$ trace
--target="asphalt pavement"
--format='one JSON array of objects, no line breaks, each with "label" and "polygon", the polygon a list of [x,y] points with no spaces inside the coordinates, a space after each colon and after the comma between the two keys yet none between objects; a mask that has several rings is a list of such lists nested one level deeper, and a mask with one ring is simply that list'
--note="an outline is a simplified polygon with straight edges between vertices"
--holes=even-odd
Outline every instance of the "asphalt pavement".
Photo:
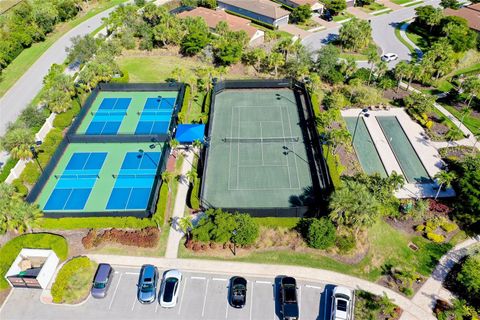
[{"label": "asphalt pavement", "polygon": [[[223,274],[213,274],[184,272],[182,281],[179,288],[179,296],[177,304],[173,309],[163,309],[156,300],[153,304],[140,304],[136,297],[136,286],[139,274],[139,268],[123,267],[114,267],[115,271],[106,299],[96,299],[89,297],[85,302],[75,306],[44,304],[40,301],[41,290],[35,289],[14,289],[0,313],[0,320],[69,320],[134,319],[197,320],[201,319],[214,320],[257,320],[280,319],[278,296],[278,283],[282,275],[275,278],[259,277],[247,277],[247,301],[245,307],[241,309],[235,309],[228,304],[228,288],[230,276]],[[301,280],[297,282],[298,287],[297,291],[301,320],[329,320],[330,316],[332,285]],[[166,270],[159,270],[161,273]]]}]

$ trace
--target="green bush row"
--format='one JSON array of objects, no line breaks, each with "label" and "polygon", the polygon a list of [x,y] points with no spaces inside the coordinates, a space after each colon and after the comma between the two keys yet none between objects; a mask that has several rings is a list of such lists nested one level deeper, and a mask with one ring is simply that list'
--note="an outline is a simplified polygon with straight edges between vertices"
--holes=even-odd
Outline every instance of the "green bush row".
[{"label": "green bush row", "polygon": [[54,118],[53,125],[54,127],[62,130],[71,125],[72,122],[74,117],[79,113],[81,108],[79,99],[74,99],[73,101],[72,99],[72,104],[71,108],[67,110],[68,111],[56,115],[55,120]]},{"label": "green bush row", "polygon": [[184,98],[183,101],[181,109],[178,115],[178,116],[180,123],[184,124],[187,123],[186,115],[187,115],[189,103],[190,102],[191,90],[190,86],[186,85],[185,88]]},{"label": "green bush row", "polygon": [[25,197],[28,193],[28,188],[24,185],[22,180],[20,178],[16,178],[18,179],[13,180],[11,184],[15,189],[15,190],[21,197]]},{"label": "green bush row", "polygon": [[158,222],[162,226],[165,222],[165,216],[167,207],[168,197],[168,186],[166,183],[162,183],[160,190],[156,208],[156,211],[154,215],[154,220]]},{"label": "green bush row", "polygon": [[86,228],[90,229],[113,228],[122,228],[141,229],[156,225],[151,219],[141,219],[133,217],[84,217],[80,218],[68,217],[58,219],[54,218],[41,218],[38,222],[38,226],[43,229],[54,230],[68,230]]},{"label": "green bush row", "polygon": [[209,115],[211,102],[212,96],[212,91],[214,90],[210,90],[209,92],[208,90],[204,103],[204,108],[203,112],[208,115]]},{"label": "green bush row", "polygon": [[11,157],[7,160],[7,161],[2,168],[0,172],[0,183],[5,181],[8,176],[9,175],[12,168],[17,164],[18,160]]},{"label": "green bush row", "polygon": [[198,209],[200,208],[199,191],[200,191],[201,179],[197,177],[197,178],[194,179],[193,184],[192,190],[190,194],[190,204],[192,209]]},{"label": "green bush row", "polygon": [[338,155],[334,155],[330,154],[328,149],[324,144],[323,148],[323,152],[324,156],[326,159],[328,168],[332,182],[335,188],[339,187],[341,184],[341,179],[340,177],[343,170],[339,160]]},{"label": "green bush row", "polygon": [[68,255],[68,245],[66,239],[61,236],[45,233],[39,233],[35,234],[27,234],[16,237],[5,244],[0,250],[0,289],[8,288],[8,283],[4,277],[13,262],[23,248],[51,249],[56,253],[60,260],[65,260]]},{"label": "green bush row", "polygon": [[129,74],[127,70],[122,70],[122,76],[117,78],[112,78],[110,81],[110,83],[128,83],[129,81]]},{"label": "green bush row", "polygon": [[254,220],[259,224],[257,225],[262,226],[268,228],[285,228],[292,229],[296,227],[300,220],[300,218],[290,217],[292,218],[284,218],[270,217],[267,217],[263,218],[254,218]]},{"label": "green bush row", "polygon": [[88,272],[88,270],[93,269],[93,262],[89,258],[85,257],[78,257],[72,259],[63,265],[63,266],[58,273],[54,283],[53,284],[51,290],[52,297],[54,303],[59,303],[66,302],[65,297],[66,293],[71,290],[71,286],[80,285],[84,286],[90,283],[76,284],[72,283],[76,275],[83,272]]}]

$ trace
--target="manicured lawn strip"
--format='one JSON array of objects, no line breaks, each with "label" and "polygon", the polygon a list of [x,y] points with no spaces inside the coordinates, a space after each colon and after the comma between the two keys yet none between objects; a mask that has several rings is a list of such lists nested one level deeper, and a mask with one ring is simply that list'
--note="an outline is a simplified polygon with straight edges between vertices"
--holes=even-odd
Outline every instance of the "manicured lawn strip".
[{"label": "manicured lawn strip", "polygon": [[408,48],[412,55],[417,53],[416,52],[415,50],[411,45],[411,44],[406,41],[405,40],[401,35],[400,32],[401,27],[403,24],[404,23],[397,25],[395,29],[395,35],[400,42]]},{"label": "manicured lawn strip", "polygon": [[461,69],[456,71],[454,75],[462,75],[460,74],[467,75],[476,73],[480,73],[480,63],[479,63],[472,65],[466,68]]},{"label": "manicured lawn strip", "polygon": [[58,273],[54,283],[53,283],[51,291],[54,303],[62,303],[73,304],[78,303],[85,299],[88,296],[92,281],[97,265],[97,264],[86,257],[78,257],[70,260],[64,264]]},{"label": "manicured lawn strip", "polygon": [[432,113],[434,113],[436,116],[437,117],[441,119],[441,122],[448,126],[450,128],[456,128],[456,125],[447,117],[437,109],[435,108],[433,108]]},{"label": "manicured lawn strip", "polygon": [[11,158],[9,158],[2,168],[0,172],[0,182],[4,182],[10,173],[11,169],[17,164],[18,160]]},{"label": "manicured lawn strip", "polygon": [[383,5],[379,3],[375,2],[374,2],[369,5],[368,5],[361,7],[361,10],[365,12],[370,13],[376,11],[382,10],[387,8]]},{"label": "manicured lawn strip", "polygon": [[[475,135],[479,135],[480,133],[480,119],[470,116],[465,116],[463,122],[464,125]],[[462,116],[460,111],[459,111],[455,108],[451,106],[446,104],[442,104],[443,108],[444,107],[458,119],[460,120]]]},{"label": "manicured lawn strip", "polygon": [[412,24],[410,24],[406,30],[406,34],[408,38],[424,52],[428,51],[430,44],[431,43],[436,39],[428,33],[422,29],[419,28]]},{"label": "manicured lawn strip", "polygon": [[150,219],[140,219],[132,217],[95,217],[73,218],[66,217],[68,218],[41,218],[38,222],[38,227],[42,229],[53,230],[69,230],[86,228],[91,229],[114,228],[142,229],[147,227],[156,226],[154,222]]},{"label": "manicured lawn strip", "polygon": [[374,16],[378,16],[391,13],[392,12],[394,11],[392,9],[388,9],[390,10],[387,10],[379,12],[373,13]]},{"label": "manicured lawn strip", "polygon": [[45,41],[33,44],[30,48],[24,49],[17,58],[2,71],[0,86],[0,96],[3,96],[8,90],[31,66],[42,54],[62,36],[72,29],[95,15],[112,7],[126,1],[127,0],[113,0],[105,2],[101,2],[95,7],[90,10],[85,14],[65,23],[60,24],[56,27],[55,31],[48,35]]},{"label": "manicured lawn strip", "polygon": [[337,15],[333,17],[333,21],[338,22],[340,22],[344,20],[349,19],[354,17],[355,16],[346,11],[342,11],[344,12],[341,12]]},{"label": "manicured lawn strip", "polygon": [[340,53],[339,57],[345,59],[348,57],[352,57],[353,58],[357,61],[367,61],[368,59],[369,58],[365,55],[358,53]]},{"label": "manicured lawn strip", "polygon": [[[405,234],[393,228],[384,221],[380,221],[369,230],[369,237],[370,248],[369,252],[363,260],[356,264],[347,264],[339,262],[331,258],[314,253],[296,252],[289,250],[267,250],[254,252],[246,256],[235,256],[222,257],[203,254],[197,254],[183,246],[179,247],[179,257],[184,258],[210,259],[259,263],[284,264],[326,269],[352,275],[372,281],[378,280],[382,273],[382,268],[389,265],[401,268],[413,268],[424,276],[428,276],[433,270],[439,258],[451,248],[451,244],[435,244],[421,237]],[[415,243],[420,249],[415,252],[408,247],[409,241]]]},{"label": "manicured lawn strip", "polygon": [[4,276],[19,253],[23,248],[42,249],[52,249],[57,255],[60,260],[65,260],[68,255],[68,245],[66,239],[61,236],[45,233],[39,233],[35,234],[28,234],[22,235],[11,240],[2,247],[0,249],[0,289],[7,288],[9,285]]},{"label": "manicured lawn strip", "polygon": [[405,5],[403,6],[405,7],[409,7],[417,5],[423,2],[424,1],[413,1]]},{"label": "manicured lawn strip", "polygon": [[411,1],[413,0],[392,0],[390,1],[396,4],[400,5],[411,2],[412,2],[416,0]]},{"label": "manicured lawn strip", "polygon": [[269,228],[286,228],[291,229],[295,227],[298,223],[300,220],[300,218],[290,217],[292,218],[280,218],[270,217],[267,217],[263,218],[252,218],[259,224],[257,225]]}]

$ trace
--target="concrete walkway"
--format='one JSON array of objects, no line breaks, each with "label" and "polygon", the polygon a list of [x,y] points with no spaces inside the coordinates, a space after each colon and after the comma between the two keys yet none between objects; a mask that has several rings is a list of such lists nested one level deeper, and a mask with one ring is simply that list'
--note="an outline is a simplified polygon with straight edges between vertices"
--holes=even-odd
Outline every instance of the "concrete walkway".
[{"label": "concrete walkway", "polygon": [[[455,264],[469,253],[469,248],[474,245],[480,243],[480,238],[471,238],[457,245],[440,259],[439,263],[431,275],[411,300],[414,304],[422,308],[426,312],[432,312],[436,299],[440,298],[444,300],[450,301],[453,296],[447,289],[443,288],[442,284],[446,278],[446,277]],[[403,316],[400,320],[404,320]]]},{"label": "concrete walkway", "polygon": [[414,43],[409,39],[406,33],[406,30],[412,21],[408,22],[406,22],[401,25],[400,30],[400,34],[403,39],[411,46],[414,48],[417,58],[418,59],[423,57],[423,53],[421,49]]},{"label": "concrete walkway", "polygon": [[184,234],[179,227],[178,222],[184,215],[187,195],[189,187],[189,182],[186,176],[188,172],[192,169],[192,165],[194,156],[194,151],[185,151],[186,156],[181,170],[181,175],[179,180],[172,218],[172,222],[169,233],[165,256],[167,258],[176,258],[178,254],[178,247],[182,238]]},{"label": "concrete walkway", "polygon": [[377,295],[382,295],[385,293],[400,307],[404,310],[405,319],[431,320],[435,319],[430,311],[426,311],[414,303],[404,296],[380,285],[365,280],[331,271],[295,266],[291,266],[264,264],[258,264],[238,262],[229,262],[213,260],[193,259],[174,259],[147,257],[135,257],[129,256],[107,255],[87,254],[88,257],[98,262],[109,263],[113,265],[118,265],[138,267],[144,264],[152,264],[163,270],[175,268],[181,270],[205,273],[217,273],[235,275],[272,277],[273,278],[279,275],[288,275],[296,277],[303,280],[312,280],[335,284],[368,291]]}]

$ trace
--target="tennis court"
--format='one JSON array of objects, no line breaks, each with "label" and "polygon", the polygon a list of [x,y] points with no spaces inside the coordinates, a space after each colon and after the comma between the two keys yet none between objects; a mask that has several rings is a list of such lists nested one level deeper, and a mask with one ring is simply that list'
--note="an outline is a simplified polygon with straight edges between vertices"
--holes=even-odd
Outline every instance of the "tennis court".
[{"label": "tennis court", "polygon": [[61,212],[65,211],[86,212],[131,211],[146,209],[152,192],[152,188],[157,177],[157,169],[161,160],[162,144],[157,144],[152,148],[152,143],[90,143],[86,144],[70,143],[39,196],[37,201],[43,211],[48,212]]},{"label": "tennis court", "polygon": [[148,134],[163,134],[168,132],[178,93],[178,91],[100,91],[88,112],[77,130],[77,134],[96,135],[137,134],[137,135]]},{"label": "tennis court", "polygon": [[215,96],[207,167],[204,178],[203,200],[211,206],[226,208],[278,208],[295,206],[293,202],[305,192],[305,188],[312,187],[312,181],[296,100],[293,91],[289,89],[227,89]]}]

